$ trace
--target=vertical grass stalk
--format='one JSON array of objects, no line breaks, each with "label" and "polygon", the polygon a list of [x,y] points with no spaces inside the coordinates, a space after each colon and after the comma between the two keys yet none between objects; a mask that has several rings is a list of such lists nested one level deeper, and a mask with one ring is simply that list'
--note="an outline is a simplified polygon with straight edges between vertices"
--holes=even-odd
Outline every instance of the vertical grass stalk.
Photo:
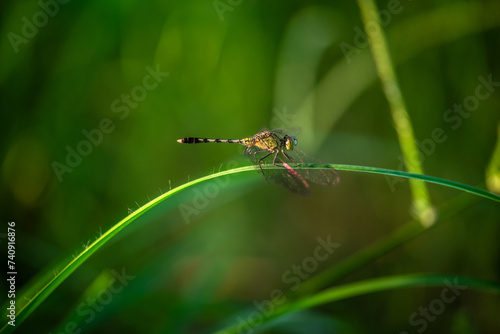
[{"label": "vertical grass stalk", "polygon": [[[388,101],[390,107],[395,128],[397,133],[407,170],[412,173],[419,174],[424,174],[419,152],[416,143],[411,123],[397,79],[394,68],[388,49],[387,41],[382,29],[377,7],[373,0],[358,0],[366,33],[368,37],[376,66],[378,74],[382,83],[384,93]],[[413,198],[413,211],[423,226],[427,227],[433,224],[435,220],[435,211],[431,204],[429,194],[426,186],[423,181],[414,180],[410,180],[410,186]]]},{"label": "vertical grass stalk", "polygon": [[486,180],[487,188],[491,191],[496,193],[500,193],[500,123],[499,121],[497,136],[497,140],[492,157],[486,171]]}]

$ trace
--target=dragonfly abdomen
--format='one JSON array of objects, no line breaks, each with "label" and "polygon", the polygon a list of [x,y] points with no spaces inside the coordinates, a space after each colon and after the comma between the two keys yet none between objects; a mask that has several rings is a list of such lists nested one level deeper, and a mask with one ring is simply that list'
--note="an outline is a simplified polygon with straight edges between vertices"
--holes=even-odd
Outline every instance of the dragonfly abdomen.
[{"label": "dragonfly abdomen", "polygon": [[217,139],[205,138],[189,137],[188,137],[177,140],[178,143],[194,144],[201,143],[234,143],[243,144],[242,140],[240,139]]}]

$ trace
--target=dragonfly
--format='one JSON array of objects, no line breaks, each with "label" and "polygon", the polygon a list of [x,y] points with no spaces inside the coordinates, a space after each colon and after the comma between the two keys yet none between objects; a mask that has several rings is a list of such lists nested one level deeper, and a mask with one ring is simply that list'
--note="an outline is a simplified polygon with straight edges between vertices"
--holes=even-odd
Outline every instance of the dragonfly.
[{"label": "dragonfly", "polygon": [[[177,140],[178,143],[185,144],[214,143],[231,143],[245,145],[245,154],[253,164],[258,165],[266,181],[270,180],[279,185],[295,193],[308,197],[311,194],[309,182],[311,182],[322,185],[336,185],[339,181],[339,176],[335,169],[303,169],[297,168],[297,163],[319,163],[319,161],[307,155],[297,148],[298,142],[296,138],[290,135],[286,131],[279,129],[269,130],[263,129],[255,135],[239,139],[218,139],[191,137],[182,138]],[[271,169],[263,169],[262,166],[266,159],[273,162],[271,163],[278,168]]]}]

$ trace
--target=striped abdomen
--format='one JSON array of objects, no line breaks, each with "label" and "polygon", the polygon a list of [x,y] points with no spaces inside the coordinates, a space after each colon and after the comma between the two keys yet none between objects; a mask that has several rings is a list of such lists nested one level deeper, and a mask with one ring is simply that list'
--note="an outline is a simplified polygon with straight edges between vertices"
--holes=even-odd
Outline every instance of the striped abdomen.
[{"label": "striped abdomen", "polygon": [[194,144],[201,143],[236,143],[245,145],[245,139],[215,139],[203,138],[189,137],[188,137],[177,140],[178,143]]}]

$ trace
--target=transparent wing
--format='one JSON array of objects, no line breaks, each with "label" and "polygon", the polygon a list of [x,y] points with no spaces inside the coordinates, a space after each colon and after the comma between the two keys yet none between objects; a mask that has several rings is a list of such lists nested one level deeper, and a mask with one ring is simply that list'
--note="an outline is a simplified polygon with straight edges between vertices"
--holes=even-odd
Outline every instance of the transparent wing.
[{"label": "transparent wing", "polygon": [[[298,172],[302,177],[311,182],[322,185],[334,185],[339,182],[339,178],[338,174],[336,170],[332,168],[333,169],[297,169]],[[298,163],[322,163],[322,162],[306,154],[296,147],[293,151],[287,151],[287,154]]]},{"label": "transparent wing", "polygon": [[[293,168],[293,162],[289,161],[280,152],[277,157],[275,166],[280,167],[276,169],[262,169],[261,171],[264,175],[266,181],[269,180],[293,192],[306,197],[310,196],[310,187],[306,180],[301,173],[299,173],[300,170]],[[273,164],[273,160],[276,154],[268,151],[262,150],[255,147],[250,147],[245,150],[245,154],[254,165],[259,165],[259,160],[263,158],[262,164]]]},{"label": "transparent wing", "polygon": [[[339,177],[337,171],[334,169],[297,169],[297,171],[301,176],[307,180],[317,184],[324,185],[336,185],[339,181]],[[301,150],[296,147],[290,151],[286,151],[286,154],[292,158],[293,162],[300,163],[324,163],[306,154]],[[280,135],[280,136],[291,135],[296,137],[301,131],[301,127],[297,128],[277,129],[269,130]],[[291,162],[284,157],[285,162]]]}]

